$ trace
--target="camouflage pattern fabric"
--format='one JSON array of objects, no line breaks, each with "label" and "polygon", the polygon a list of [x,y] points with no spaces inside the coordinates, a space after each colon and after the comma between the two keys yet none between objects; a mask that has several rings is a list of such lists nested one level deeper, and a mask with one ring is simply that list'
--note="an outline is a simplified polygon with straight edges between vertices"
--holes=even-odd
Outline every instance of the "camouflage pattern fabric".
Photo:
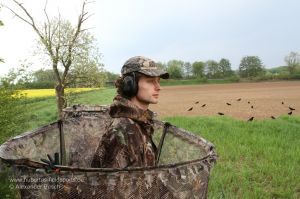
[{"label": "camouflage pattern fabric", "polygon": [[[107,198],[142,199],[147,198],[156,199],[165,198],[188,199],[195,198],[203,199],[207,198],[209,178],[210,172],[217,158],[214,145],[203,138],[185,130],[172,125],[168,130],[159,165],[147,167],[107,168],[90,168],[95,153],[103,136],[115,118],[110,117],[110,106],[93,106],[79,105],[64,109],[63,132],[65,136],[66,160],[66,165],[55,165],[60,170],[46,173],[45,166],[39,158],[46,158],[46,154],[53,154],[59,150],[59,135],[60,131],[58,121],[30,132],[25,133],[9,140],[0,146],[0,159],[14,167],[14,174],[11,178],[19,179],[15,184],[20,191],[21,198],[26,199],[54,198],[69,199],[80,198],[84,199]],[[156,145],[162,134],[164,122],[153,119],[154,134],[153,139]]]},{"label": "camouflage pattern fabric", "polygon": [[169,78],[169,74],[165,71],[159,69],[156,63],[152,60],[148,58],[141,56],[137,56],[129,59],[125,62],[121,70],[121,74],[124,75],[128,73],[135,72],[139,72],[146,75],[154,77],[160,77],[164,79],[168,79]]},{"label": "camouflage pattern fabric", "polygon": [[104,134],[98,147],[92,162],[91,167],[112,168],[141,167],[150,166],[154,166],[156,157],[157,149],[152,139],[153,130],[153,113],[149,110],[144,111],[133,104],[128,100],[119,96],[117,96],[110,108],[110,112],[109,113],[113,120]]}]

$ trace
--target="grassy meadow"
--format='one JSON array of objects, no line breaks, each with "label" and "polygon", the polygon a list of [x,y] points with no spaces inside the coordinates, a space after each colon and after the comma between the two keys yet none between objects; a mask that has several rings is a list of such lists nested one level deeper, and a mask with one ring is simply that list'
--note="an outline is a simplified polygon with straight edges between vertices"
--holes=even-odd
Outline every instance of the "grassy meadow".
[{"label": "grassy meadow", "polygon": [[[173,117],[163,118],[163,120],[168,121],[177,126],[200,135],[214,144],[219,157],[217,163],[212,170],[210,181],[208,198],[226,198],[230,199],[239,198],[247,199],[260,198],[300,198],[300,116],[284,116],[280,117],[275,120],[265,120],[248,122],[222,116],[214,116],[208,117],[200,116],[198,117]],[[32,98],[27,104],[30,111],[28,128],[23,131],[31,130],[56,120],[56,110],[55,97],[46,97],[42,98]],[[110,104],[115,94],[115,89],[101,89],[76,94],[71,99],[71,104]],[[10,195],[6,193],[8,185],[5,180],[5,174],[1,174],[0,191],[0,199]],[[1,138],[1,143],[9,137]],[[185,150],[179,148],[176,150]]]},{"label": "grassy meadow", "polygon": [[300,117],[293,117],[283,116],[275,120],[267,120],[247,122],[233,119],[233,118],[218,116],[210,117],[182,117],[164,118],[168,121],[175,125],[195,133],[214,143],[219,157],[217,162],[212,171],[209,186],[209,193],[208,198],[226,198],[230,199],[239,198],[247,199],[260,198],[300,198]]}]

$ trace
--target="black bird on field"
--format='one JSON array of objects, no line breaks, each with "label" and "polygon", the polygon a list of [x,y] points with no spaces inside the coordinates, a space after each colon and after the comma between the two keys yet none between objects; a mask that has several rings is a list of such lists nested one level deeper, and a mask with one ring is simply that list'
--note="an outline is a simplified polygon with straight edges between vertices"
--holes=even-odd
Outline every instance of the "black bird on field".
[{"label": "black bird on field", "polygon": [[281,104],[283,105],[284,103],[282,100]]},{"label": "black bird on field", "polygon": [[238,99],[237,100],[237,101],[241,101],[241,98],[240,98]]},{"label": "black bird on field", "polygon": [[250,101],[248,101],[248,104],[250,104]]},{"label": "black bird on field", "polygon": [[252,104],[251,108],[253,109],[254,108]]},{"label": "black bird on field", "polygon": [[277,119],[273,116],[271,116],[272,119]]},{"label": "black bird on field", "polygon": [[196,102],[194,103],[197,104],[200,102],[198,101]]},{"label": "black bird on field", "polygon": [[228,103],[226,103],[229,107],[231,104],[227,102]]},{"label": "black bird on field", "polygon": [[292,115],[293,112],[292,111],[288,113],[288,115]]},{"label": "black bird on field", "polygon": [[194,108],[192,107],[187,110],[190,111]]},{"label": "black bird on field", "polygon": [[247,120],[248,121],[253,121],[254,117],[252,117]]},{"label": "black bird on field", "polygon": [[205,104],[204,104],[200,107],[205,107],[207,105]]},{"label": "black bird on field", "polygon": [[224,115],[224,113],[220,112],[217,113],[220,115]]},{"label": "black bird on field", "polygon": [[295,109],[289,106],[289,108],[291,111],[295,110]]}]

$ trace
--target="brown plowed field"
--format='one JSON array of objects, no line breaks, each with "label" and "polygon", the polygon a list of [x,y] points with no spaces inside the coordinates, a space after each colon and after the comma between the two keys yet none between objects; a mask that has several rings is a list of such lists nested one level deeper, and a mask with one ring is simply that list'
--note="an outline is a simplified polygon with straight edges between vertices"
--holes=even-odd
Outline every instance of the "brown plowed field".
[{"label": "brown plowed field", "polygon": [[[300,81],[286,81],[281,82],[246,83],[223,84],[205,85],[173,86],[162,87],[158,105],[150,105],[150,109],[158,113],[159,118],[167,116],[192,116],[217,115],[219,111],[226,115],[244,120],[253,117],[256,119],[268,119],[272,116],[277,117],[281,115],[288,115],[290,111],[289,106],[296,109],[292,113],[292,115],[300,115]],[[207,106],[202,107],[203,103]],[[232,105],[227,105],[226,103],[230,103]],[[191,111],[187,110],[193,107]],[[237,101],[240,97],[241,101]],[[198,105],[194,103],[199,102]]]}]

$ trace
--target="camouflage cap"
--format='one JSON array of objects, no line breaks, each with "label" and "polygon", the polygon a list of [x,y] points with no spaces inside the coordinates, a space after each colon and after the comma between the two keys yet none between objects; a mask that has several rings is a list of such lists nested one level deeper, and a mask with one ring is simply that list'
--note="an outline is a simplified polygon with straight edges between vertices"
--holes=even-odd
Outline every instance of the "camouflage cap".
[{"label": "camouflage cap", "polygon": [[131,72],[138,72],[144,74],[148,76],[156,77],[160,77],[164,79],[168,79],[169,78],[169,74],[165,71],[162,70],[158,68],[157,64],[152,60],[148,58],[141,56],[136,56],[127,60],[124,64],[121,71],[121,74],[124,75]]}]

